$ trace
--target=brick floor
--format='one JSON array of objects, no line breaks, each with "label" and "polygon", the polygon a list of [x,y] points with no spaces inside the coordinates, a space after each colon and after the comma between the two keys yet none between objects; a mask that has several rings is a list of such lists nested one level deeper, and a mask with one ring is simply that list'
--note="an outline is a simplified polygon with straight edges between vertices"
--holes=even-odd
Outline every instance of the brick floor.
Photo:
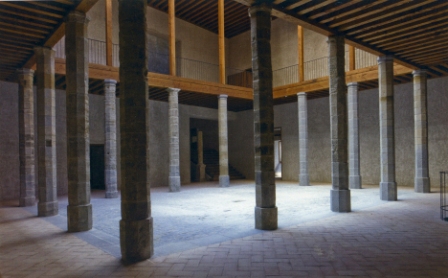
[{"label": "brick floor", "polygon": [[[228,230],[213,222],[200,222],[209,219],[224,217],[225,206],[208,213],[201,211],[185,222],[197,221],[195,229],[187,229],[176,243],[177,246],[186,245],[181,251],[168,254],[161,252],[152,259],[132,265],[126,266],[105,247],[84,238],[98,229],[82,234],[70,234],[47,218],[35,217],[32,210],[14,207],[12,203],[2,203],[0,209],[0,277],[239,277],[448,277],[448,223],[439,219],[439,193],[423,194],[414,193],[411,188],[399,188],[399,202],[379,202],[378,188],[371,187],[361,190],[352,190],[354,213],[329,213],[329,186],[298,187],[290,183],[279,183],[278,201],[280,229],[270,232],[261,232],[251,229],[253,219],[246,219],[245,204],[253,210],[253,206],[246,195],[250,196],[250,184],[235,185],[226,191],[212,187],[192,186],[183,190],[185,194],[168,194],[162,189],[153,190],[154,219],[159,219],[161,235],[176,241],[175,235],[163,233],[163,223],[169,223],[171,215],[177,213],[175,205],[165,212],[156,201],[189,197],[189,214],[197,206],[211,208],[219,206],[221,201],[238,200],[236,208],[240,209],[244,220],[239,219],[237,212],[222,225],[237,225],[243,221],[245,225],[232,227],[241,234],[247,233],[239,238],[235,232],[213,240],[207,239],[205,244],[190,244],[189,240],[199,237],[210,238],[213,231],[224,233]],[[166,248],[168,244],[160,244],[155,250]],[[203,223],[206,228],[204,232],[197,233]],[[93,199],[94,210],[100,212]],[[198,195],[200,201],[190,199]],[[185,224],[182,220],[174,223]]]}]

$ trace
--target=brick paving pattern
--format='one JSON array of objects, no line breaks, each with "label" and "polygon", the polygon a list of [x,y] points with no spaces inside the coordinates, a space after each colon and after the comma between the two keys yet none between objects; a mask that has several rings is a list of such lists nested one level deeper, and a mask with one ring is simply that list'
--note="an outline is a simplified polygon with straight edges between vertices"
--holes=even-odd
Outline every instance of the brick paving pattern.
[{"label": "brick paving pattern", "polygon": [[[87,235],[96,234],[118,233],[119,203],[116,199],[103,199],[103,192],[93,193],[94,229],[88,232],[71,234],[50,222],[59,217],[39,218],[28,209],[16,207],[16,202],[2,203],[0,209],[0,277],[243,277],[448,277],[448,223],[440,220],[438,193],[424,194],[414,193],[412,188],[398,188],[398,202],[379,201],[379,188],[375,187],[352,191],[352,213],[329,213],[329,185],[300,187],[293,183],[279,182],[277,188],[277,203],[279,207],[279,229],[271,232],[253,230],[254,187],[249,183],[233,183],[230,188],[222,189],[213,184],[183,186],[182,191],[175,194],[166,192],[167,188],[152,189],[152,201],[155,232],[155,256],[151,259],[137,264],[126,266],[122,264],[119,258],[104,251],[108,249],[83,239]],[[62,203],[60,213],[64,213]]]}]

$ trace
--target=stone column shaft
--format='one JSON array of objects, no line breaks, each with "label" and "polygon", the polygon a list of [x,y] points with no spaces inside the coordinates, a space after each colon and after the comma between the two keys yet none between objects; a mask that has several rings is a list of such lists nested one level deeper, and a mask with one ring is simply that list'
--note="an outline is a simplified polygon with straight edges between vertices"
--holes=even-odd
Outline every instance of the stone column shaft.
[{"label": "stone column shaft", "polygon": [[117,183],[117,141],[116,118],[116,80],[107,79],[103,81],[105,82],[104,93],[105,100],[105,153],[105,190],[106,188],[105,197],[108,198],[118,198]]},{"label": "stone column shaft", "polygon": [[90,203],[90,153],[89,120],[88,71],[88,52],[87,25],[89,20],[84,13],[74,11],[69,14],[66,21],[66,30],[65,43],[67,75],[66,74],[67,133],[67,142],[68,178],[68,205],[67,209],[68,227],[68,232],[76,232],[90,230],[92,227],[92,207]]},{"label": "stone column shaft", "polygon": [[307,98],[306,93],[302,92],[297,94],[298,98],[298,126],[299,148],[299,185],[304,186],[309,186],[310,184],[309,180],[308,163],[308,125],[307,102]]},{"label": "stone column shaft", "polygon": [[37,83],[37,110],[38,154],[38,183],[39,193],[38,216],[50,216],[58,214],[57,185],[56,152],[56,129],[55,106],[55,75],[54,52],[51,48],[43,47],[35,47],[37,71],[36,69]]},{"label": "stone column shaft", "polygon": [[35,141],[34,137],[35,133],[34,128],[34,99],[33,82],[34,72],[33,70],[24,68],[25,69],[18,70],[19,90],[19,149],[20,171],[20,193],[19,204],[21,207],[34,206],[36,197],[35,190],[36,186],[35,165]]},{"label": "stone column shaft", "polygon": [[348,135],[349,157],[349,187],[352,189],[362,189],[362,181],[360,173],[360,160],[359,137],[359,131],[358,108],[358,83],[349,83],[348,86],[347,103],[348,101]]},{"label": "stone column shaft", "polygon": [[219,136],[219,167],[220,171],[219,178],[219,183],[220,187],[229,187],[230,182],[229,179],[229,173],[228,150],[228,139],[227,116],[227,95],[219,95],[218,100],[218,114]]},{"label": "stone column shaft", "polygon": [[120,242],[122,258],[125,262],[133,262],[145,260],[153,255],[153,220],[151,216],[149,173],[149,121],[147,121],[149,114],[149,105],[147,75],[147,68],[146,33],[147,29],[146,20],[146,14],[147,0],[119,0],[119,38],[120,50],[119,54],[120,62],[120,120],[121,142],[121,214],[122,218],[120,222]]},{"label": "stone column shaft", "polygon": [[169,188],[170,192],[179,192],[181,187],[180,174],[180,165],[179,142],[179,120],[178,97],[178,93],[181,89],[172,88],[168,88],[167,90],[169,94],[169,136],[170,140],[169,155]]},{"label": "stone column shaft", "polygon": [[430,185],[428,159],[428,134],[427,111],[427,76],[425,70],[417,70],[413,72],[414,90],[414,125],[415,147],[415,182],[414,186],[415,192],[426,193],[430,193]]},{"label": "stone column shaft", "polygon": [[331,157],[332,177],[331,204],[331,210],[335,212],[347,212],[351,211],[351,204],[348,180],[348,157],[347,122],[347,88],[345,78],[345,50],[344,37],[340,36],[330,36],[328,39],[329,53],[329,87],[331,138],[331,145],[332,153]]},{"label": "stone column shaft", "polygon": [[274,162],[274,122],[273,99],[272,69],[271,58],[271,23],[272,1],[255,1],[249,9],[251,24],[252,58],[254,101],[253,107],[254,113],[254,130],[255,164],[256,200],[255,215],[255,228],[263,230],[273,230],[277,229],[278,223],[277,219],[278,215],[276,204],[276,192]]},{"label": "stone column shaft", "polygon": [[392,201],[397,200],[397,186],[395,180],[395,156],[394,152],[395,147],[394,140],[394,110],[393,97],[394,93],[393,80],[393,57],[389,56],[383,56],[378,58],[379,82],[379,105],[380,133],[381,169],[380,196],[381,200],[385,200]]},{"label": "stone column shaft", "polygon": [[198,151],[198,165],[199,177],[199,181],[202,182],[206,180],[206,174],[205,172],[206,166],[203,162],[203,157],[204,153],[203,148],[203,133],[202,131],[198,131],[197,137]]}]

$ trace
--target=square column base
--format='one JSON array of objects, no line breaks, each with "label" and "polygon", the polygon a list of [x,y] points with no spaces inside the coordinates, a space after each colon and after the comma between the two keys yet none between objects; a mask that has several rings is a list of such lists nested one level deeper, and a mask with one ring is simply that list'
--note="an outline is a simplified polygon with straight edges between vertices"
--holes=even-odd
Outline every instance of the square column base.
[{"label": "square column base", "polygon": [[169,188],[170,192],[179,192],[180,190],[181,184],[180,180],[180,176],[170,176],[169,179]]},{"label": "square column base", "polygon": [[299,175],[299,185],[302,186],[310,186],[309,177],[310,176],[303,174],[305,175]]},{"label": "square column base", "polygon": [[396,182],[380,182],[380,199],[386,201],[397,201],[397,187]]},{"label": "square column base", "polygon": [[278,211],[277,207],[269,208],[267,208],[255,207],[255,228],[261,230],[276,230],[278,227]]},{"label": "square column base", "polygon": [[415,192],[420,193],[430,193],[430,181],[429,177],[415,177],[415,182],[414,186]]},{"label": "square column base", "polygon": [[105,194],[105,198],[118,198],[118,191],[114,191],[110,192],[106,192]]},{"label": "square column base", "polygon": [[350,190],[346,189],[347,190],[331,190],[330,194],[331,206],[331,211],[336,212],[350,212],[351,210],[351,199]]},{"label": "square column base", "polygon": [[51,202],[39,202],[38,205],[38,216],[42,217],[53,216],[58,214],[58,201],[55,201]]},{"label": "square column base", "polygon": [[92,207],[91,203],[86,205],[72,206],[68,205],[67,208],[68,230],[68,232],[79,232],[86,231],[92,229]]},{"label": "square column base", "polygon": [[362,189],[362,180],[360,175],[355,175],[353,176],[349,176],[349,188],[352,189]]},{"label": "square column base", "polygon": [[153,243],[153,221],[152,216],[148,218],[143,220],[135,221],[130,221],[120,220],[120,245],[122,257],[122,260],[127,263],[139,262],[150,258],[154,254]]},{"label": "square column base", "polygon": [[229,175],[220,175],[219,178],[219,186],[222,187],[229,187],[230,183]]},{"label": "square column base", "polygon": [[34,206],[36,201],[36,198],[33,196],[29,197],[20,198],[19,202],[19,206],[22,207]]}]

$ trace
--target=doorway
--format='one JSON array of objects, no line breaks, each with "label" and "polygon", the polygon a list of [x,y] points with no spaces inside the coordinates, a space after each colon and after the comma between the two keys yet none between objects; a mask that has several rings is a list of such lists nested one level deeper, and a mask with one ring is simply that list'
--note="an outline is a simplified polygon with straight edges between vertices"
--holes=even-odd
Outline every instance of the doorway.
[{"label": "doorway", "polygon": [[104,173],[105,169],[104,152],[104,145],[90,145],[90,179],[91,189],[105,190],[105,182]]},{"label": "doorway", "polygon": [[274,131],[274,162],[275,178],[277,179],[281,179],[282,177],[282,145],[281,132],[281,128],[275,128]]}]

